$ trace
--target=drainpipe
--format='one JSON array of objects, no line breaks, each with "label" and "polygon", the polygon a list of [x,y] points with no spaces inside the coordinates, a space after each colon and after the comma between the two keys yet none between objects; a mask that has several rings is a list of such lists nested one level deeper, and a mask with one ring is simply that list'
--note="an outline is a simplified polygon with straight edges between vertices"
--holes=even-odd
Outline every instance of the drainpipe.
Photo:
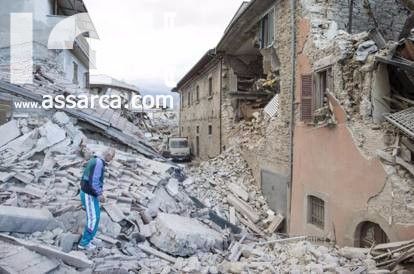
[{"label": "drainpipe", "polygon": [[219,140],[220,150],[220,155],[223,151],[222,146],[222,102],[223,86],[222,82],[223,72],[223,58],[224,57],[220,56],[220,86],[219,105],[219,121],[220,133],[219,131],[220,136]]},{"label": "drainpipe", "polygon": [[353,20],[353,12],[354,4],[354,0],[350,0],[349,6],[349,10],[348,27],[348,33],[351,34],[352,34]]},{"label": "drainpipe", "polygon": [[291,204],[292,195],[293,173],[293,148],[294,144],[293,143],[294,133],[295,111],[295,98],[296,76],[296,0],[291,0],[291,35],[292,33],[291,42],[291,73],[292,77],[291,86],[291,108],[289,128],[289,146],[290,150],[289,157],[290,171],[288,184],[289,190],[288,209],[288,213],[286,218],[287,230],[289,234],[290,228]]}]

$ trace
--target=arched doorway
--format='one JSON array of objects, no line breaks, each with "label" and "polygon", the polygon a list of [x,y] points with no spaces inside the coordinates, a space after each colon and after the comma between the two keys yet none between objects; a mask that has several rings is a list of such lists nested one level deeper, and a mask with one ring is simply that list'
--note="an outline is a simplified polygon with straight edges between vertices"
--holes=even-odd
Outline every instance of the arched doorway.
[{"label": "arched doorway", "polygon": [[368,221],[367,221],[360,223],[357,227],[355,233],[355,246],[365,248],[370,247],[375,244],[387,243],[390,241],[388,236],[380,226],[381,225]]}]

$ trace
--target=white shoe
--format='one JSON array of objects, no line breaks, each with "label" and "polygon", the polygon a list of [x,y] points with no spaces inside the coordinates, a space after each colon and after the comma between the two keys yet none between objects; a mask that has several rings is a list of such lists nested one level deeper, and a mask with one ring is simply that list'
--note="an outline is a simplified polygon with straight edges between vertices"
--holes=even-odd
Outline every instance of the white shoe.
[{"label": "white shoe", "polygon": [[88,245],[84,246],[80,245],[79,243],[78,248],[78,249],[82,250],[91,251],[96,249],[96,246],[94,244],[90,243]]}]

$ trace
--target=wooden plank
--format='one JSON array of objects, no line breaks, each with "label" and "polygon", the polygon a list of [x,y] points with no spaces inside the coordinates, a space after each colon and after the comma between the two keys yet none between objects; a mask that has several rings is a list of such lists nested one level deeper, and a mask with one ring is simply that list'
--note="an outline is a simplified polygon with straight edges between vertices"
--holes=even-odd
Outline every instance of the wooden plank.
[{"label": "wooden plank", "polygon": [[227,196],[227,199],[230,204],[235,207],[235,209],[245,217],[252,221],[253,223],[257,223],[260,219],[260,217],[258,213],[256,213],[252,207],[240,199],[231,194]]},{"label": "wooden plank", "polygon": [[279,214],[275,216],[274,217],[272,221],[268,227],[266,231],[266,232],[270,233],[270,234],[275,232],[280,226],[282,223],[285,217],[280,214]]}]

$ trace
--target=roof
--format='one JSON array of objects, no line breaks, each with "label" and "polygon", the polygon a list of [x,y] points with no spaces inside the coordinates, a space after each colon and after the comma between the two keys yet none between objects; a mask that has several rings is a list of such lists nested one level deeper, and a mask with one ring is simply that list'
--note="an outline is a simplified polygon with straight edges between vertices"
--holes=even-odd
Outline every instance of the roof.
[{"label": "roof", "polygon": [[135,86],[116,79],[106,75],[91,75],[90,78],[90,86],[93,87],[103,87],[118,88],[134,92],[138,94],[140,94],[138,87]]},{"label": "roof", "polygon": [[235,16],[226,29],[223,36],[216,47],[217,51],[226,51],[234,46],[239,44],[238,41],[242,41],[244,38],[243,34],[249,31],[261,18],[265,13],[267,11],[275,4],[275,0],[251,0],[248,4],[243,3],[239,9]]},{"label": "roof", "polygon": [[66,15],[69,16],[79,13],[84,13],[88,12],[83,0],[58,0],[59,9]]},{"label": "roof", "polygon": [[223,36],[215,49],[210,49],[192,68],[179,82],[176,87],[172,91],[177,93],[179,88],[180,88],[194,76],[197,75],[200,70],[216,57],[218,52],[224,52],[240,44],[236,41],[242,41],[246,38],[239,32],[243,31],[242,34],[250,30],[251,27],[256,23],[255,19],[259,20],[262,15],[273,5],[275,4],[275,0],[251,0],[250,2],[244,1],[239,8],[230,22],[225,31]]},{"label": "roof", "polygon": [[179,82],[177,85],[178,86],[172,90],[175,92],[177,92],[179,88],[180,88],[189,80],[193,77],[198,74],[198,72],[214,59],[216,57],[215,50],[216,49],[209,49],[203,56],[191,69]]}]

